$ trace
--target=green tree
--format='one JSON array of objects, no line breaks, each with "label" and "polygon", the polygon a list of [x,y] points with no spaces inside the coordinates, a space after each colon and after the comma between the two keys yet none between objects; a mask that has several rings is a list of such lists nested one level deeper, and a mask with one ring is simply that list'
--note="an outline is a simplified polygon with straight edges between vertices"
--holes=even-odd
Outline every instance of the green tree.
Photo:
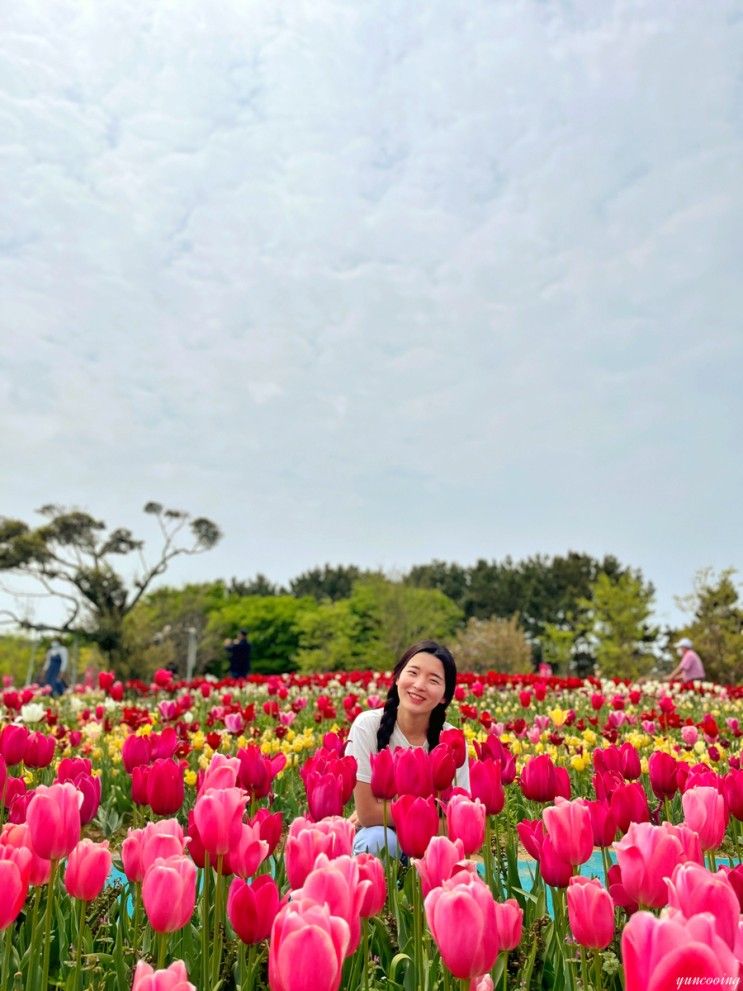
[{"label": "green tree", "polygon": [[659,633],[649,625],[654,595],[652,587],[644,582],[640,574],[623,574],[614,580],[604,573],[598,575],[591,588],[591,597],[580,601],[579,606],[585,613],[589,622],[589,637],[593,644],[593,652],[601,674],[631,678],[647,672],[653,663],[652,647]]},{"label": "green tree", "polygon": [[262,573],[258,573],[255,577],[246,581],[243,581],[233,577],[230,582],[228,588],[229,595],[244,596],[254,595],[265,596],[270,596],[287,594],[285,590],[278,585],[272,582]]},{"label": "green tree", "polygon": [[506,619],[498,617],[482,620],[472,617],[468,620],[465,628],[459,631],[453,649],[458,669],[465,671],[479,671],[494,670],[507,673],[529,673],[532,669],[532,653],[530,645],[521,627],[517,615]]},{"label": "green tree", "polygon": [[[211,632],[216,633],[221,641],[236,636],[240,628],[246,628],[252,647],[252,667],[256,673],[275,673],[296,670],[296,655],[299,650],[303,616],[319,609],[316,601],[310,597],[296,598],[289,595],[273,596],[252,596],[231,598],[210,614],[208,627]],[[224,673],[228,665],[225,654],[218,673]]]},{"label": "green tree", "polygon": [[743,680],[743,610],[740,605],[738,587],[735,580],[735,569],[729,568],[716,575],[711,569],[704,569],[695,576],[693,592],[688,596],[677,600],[679,606],[692,614],[693,618],[689,626],[679,632],[690,637],[705,666],[705,672],[710,679],[721,683],[736,684]]},{"label": "green tree", "polygon": [[[37,589],[35,602],[40,595],[54,602],[63,615],[61,619],[36,620],[30,612],[16,612],[7,608],[0,613],[5,621],[27,631],[53,631],[65,636],[75,632],[97,646],[114,667],[122,663],[124,651],[124,620],[157,578],[161,577],[175,557],[202,553],[216,545],[222,535],[215,523],[203,517],[195,518],[180,510],[167,509],[158,503],[150,502],[143,509],[157,521],[160,534],[160,547],[153,563],[148,564],[143,557],[144,542],[135,538],[130,530],[122,527],[107,530],[106,524],[85,512],[53,505],[44,506],[38,511],[46,522],[35,528],[18,519],[0,518],[0,570],[9,576],[33,581]],[[30,601],[23,588],[9,589],[6,585],[3,589],[18,598]],[[127,576],[130,570],[134,571],[133,580]]]},{"label": "green tree", "polygon": [[346,566],[342,565],[334,566],[326,564],[321,568],[317,567],[304,572],[290,582],[290,592],[297,597],[311,596],[319,602],[328,601],[334,602],[349,598],[352,593],[354,583],[365,575],[370,575],[372,572],[365,572],[353,565]]}]

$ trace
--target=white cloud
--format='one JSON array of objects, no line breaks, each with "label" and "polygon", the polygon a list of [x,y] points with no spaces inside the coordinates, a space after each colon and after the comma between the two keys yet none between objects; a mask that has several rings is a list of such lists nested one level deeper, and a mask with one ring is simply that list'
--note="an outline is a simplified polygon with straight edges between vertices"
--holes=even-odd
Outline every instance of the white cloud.
[{"label": "white cloud", "polygon": [[298,2],[290,5],[102,0],[97,4],[40,0],[11,8],[0,41],[0,179],[0,278],[3,288],[0,382],[3,462],[12,465],[4,510],[24,516],[48,499],[84,502],[112,519],[135,522],[138,504],[155,496],[215,515],[230,538],[199,568],[245,575],[259,569],[282,579],[316,561],[339,558],[393,566],[438,555],[461,559],[582,547],[642,564],[659,587],[664,606],[688,587],[695,566],[741,562],[735,499],[742,478],[732,447],[740,411],[735,369],[740,366],[742,85],[737,66],[743,31],[737,3],[534,3]]}]

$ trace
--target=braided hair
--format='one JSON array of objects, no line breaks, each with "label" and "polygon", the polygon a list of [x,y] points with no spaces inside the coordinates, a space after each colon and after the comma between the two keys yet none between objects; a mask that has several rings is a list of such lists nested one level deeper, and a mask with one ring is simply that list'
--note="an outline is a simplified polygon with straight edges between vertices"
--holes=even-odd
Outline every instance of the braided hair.
[{"label": "braided hair", "polygon": [[377,734],[377,750],[381,751],[388,746],[396,722],[399,699],[397,680],[408,662],[418,653],[426,653],[441,661],[444,671],[445,691],[443,700],[430,713],[427,731],[427,741],[430,750],[438,745],[441,731],[445,722],[446,710],[454,694],[457,672],[453,656],[447,648],[433,640],[423,640],[414,644],[405,651],[393,670],[393,682],[388,692]]}]

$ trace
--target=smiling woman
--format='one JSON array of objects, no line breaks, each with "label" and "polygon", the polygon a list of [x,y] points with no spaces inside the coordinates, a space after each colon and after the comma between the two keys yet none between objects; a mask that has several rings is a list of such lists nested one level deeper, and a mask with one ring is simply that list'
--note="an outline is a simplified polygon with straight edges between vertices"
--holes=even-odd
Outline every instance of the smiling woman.
[{"label": "smiling woman", "polygon": [[[429,639],[414,644],[406,650],[393,670],[394,680],[383,708],[363,712],[355,720],[350,731],[346,751],[357,760],[357,783],[354,790],[355,811],[354,817],[360,827],[355,837],[354,852],[380,853],[385,848],[385,828],[388,849],[394,855],[399,854],[395,831],[385,826],[383,805],[372,792],[372,757],[387,748],[394,750],[420,748],[429,751],[438,745],[442,730],[454,728],[445,722],[446,709],[454,694],[457,672],[453,656],[446,647]],[[469,766],[466,758],[456,773],[455,785],[469,791]]]}]

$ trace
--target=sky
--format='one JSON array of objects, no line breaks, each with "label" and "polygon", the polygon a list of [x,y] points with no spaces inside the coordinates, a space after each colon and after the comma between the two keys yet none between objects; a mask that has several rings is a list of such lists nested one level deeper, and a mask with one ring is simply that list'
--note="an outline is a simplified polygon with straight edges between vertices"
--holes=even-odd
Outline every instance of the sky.
[{"label": "sky", "polygon": [[29,0],[4,6],[0,45],[0,514],[35,522],[34,510],[46,502],[77,506],[154,542],[157,533],[141,507],[151,499],[214,519],[225,533],[217,549],[173,567],[168,582],[265,574],[279,583],[325,561],[401,570],[436,558],[461,562],[563,552],[613,553],[655,583],[659,620],[678,622],[674,596],[690,592],[695,571],[743,564],[740,455],[743,280],[743,4],[738,0],[554,0],[292,0],[279,4],[262,0]]}]

